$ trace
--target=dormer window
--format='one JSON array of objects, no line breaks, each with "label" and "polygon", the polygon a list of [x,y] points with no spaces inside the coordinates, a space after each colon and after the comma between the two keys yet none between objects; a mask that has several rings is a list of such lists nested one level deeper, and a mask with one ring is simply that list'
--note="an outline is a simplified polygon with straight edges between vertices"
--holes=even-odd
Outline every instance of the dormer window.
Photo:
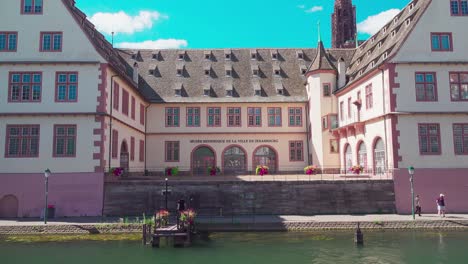
[{"label": "dormer window", "polygon": [[391,36],[393,39],[396,35],[396,31],[394,31],[396,30],[392,31]]},{"label": "dormer window", "polygon": [[233,97],[233,90],[226,90],[226,96],[229,97]]},{"label": "dormer window", "polygon": [[177,68],[176,74],[178,74],[176,75],[180,77],[183,76],[183,67],[179,68]]},{"label": "dormer window", "polygon": [[361,62],[361,59],[358,59],[356,63],[357,66],[359,66]]},{"label": "dormer window", "polygon": [[211,69],[205,69],[204,72],[206,76],[210,76],[211,74]]},{"label": "dormer window", "polygon": [[162,57],[161,52],[157,52],[159,53],[152,54],[152,59],[154,60],[158,60],[158,61],[162,60]]},{"label": "dormer window", "polygon": [[271,57],[272,55],[272,60],[278,60],[279,56],[278,51],[272,51]]},{"label": "dormer window", "polygon": [[375,61],[372,61],[370,65],[371,68],[374,68],[375,66]]},{"label": "dormer window", "polygon": [[405,21],[405,25],[408,26],[411,24],[411,18],[409,18]]},{"label": "dormer window", "polygon": [[371,55],[371,50],[367,51],[366,55],[369,56]]},{"label": "dormer window", "polygon": [[257,96],[261,96],[261,90],[254,90],[254,95]]},{"label": "dormer window", "polygon": [[257,60],[258,58],[258,54],[256,50],[252,50],[254,51],[251,51],[251,55],[249,56],[251,56],[251,60]]},{"label": "dormer window", "polygon": [[358,76],[361,76],[363,74],[363,70],[360,70],[358,74]]},{"label": "dormer window", "polygon": [[252,67],[252,72],[253,76],[259,77],[259,69],[257,65],[253,66]]},{"label": "dormer window", "polygon": [[385,52],[383,55],[383,60],[387,59],[388,57],[388,52]]},{"label": "dormer window", "polygon": [[176,97],[181,97],[182,95],[182,87],[183,86],[179,87],[175,89],[174,88],[175,94]]},{"label": "dormer window", "polygon": [[232,77],[232,66],[230,65],[226,65],[225,67],[225,71],[226,77]]},{"label": "dormer window", "polygon": [[277,95],[284,95],[284,87],[282,83],[275,83],[275,87],[276,89]]},{"label": "dormer window", "polygon": [[154,75],[154,70],[150,69],[149,71],[149,75]]},{"label": "dormer window", "polygon": [[251,84],[253,85],[254,93],[255,96],[261,96],[261,89],[262,91],[260,83],[257,81],[255,81]]},{"label": "dormer window", "polygon": [[384,35],[387,31],[387,27],[384,27],[382,32]]},{"label": "dormer window", "polygon": [[307,73],[307,68],[303,66],[302,68],[301,66],[301,74],[304,75]]},{"label": "dormer window", "polygon": [[297,51],[297,57],[299,60],[303,60],[304,59],[304,55],[303,51]]},{"label": "dormer window", "polygon": [[393,24],[396,25],[398,21],[398,17],[395,17],[393,21]]},{"label": "dormer window", "polygon": [[274,75],[278,77],[281,76],[281,69],[277,68],[275,69],[274,70]]},{"label": "dormer window", "polygon": [[205,52],[204,57],[205,55],[205,60],[211,60],[212,58],[212,53],[210,52]]},{"label": "dormer window", "polygon": [[374,36],[372,39],[371,37],[371,44],[373,44],[375,40]]},{"label": "dormer window", "polygon": [[132,54],[131,57],[133,60],[136,60],[137,55],[136,54]]},{"label": "dormer window", "polygon": [[207,87],[203,89],[203,96],[210,96],[211,92],[211,87]]},{"label": "dormer window", "polygon": [[232,56],[231,51],[230,50],[226,50],[225,53],[225,60],[231,60]]},{"label": "dormer window", "polygon": [[43,12],[43,0],[23,0],[22,3],[21,15],[22,14],[42,14]]},{"label": "dormer window", "polygon": [[179,52],[178,56],[178,60],[185,60],[186,58],[186,53],[184,52]]},{"label": "dormer window", "polygon": [[411,12],[412,11],[414,7],[414,3],[411,3],[409,7],[409,12]]},{"label": "dormer window", "polygon": [[381,48],[382,46],[382,42],[379,42],[378,44],[378,48]]}]

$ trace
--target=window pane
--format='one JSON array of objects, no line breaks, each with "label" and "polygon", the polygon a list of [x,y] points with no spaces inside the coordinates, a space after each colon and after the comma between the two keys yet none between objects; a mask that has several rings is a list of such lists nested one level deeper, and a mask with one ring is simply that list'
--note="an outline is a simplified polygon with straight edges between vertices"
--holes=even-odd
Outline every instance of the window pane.
[{"label": "window pane", "polygon": [[450,82],[458,82],[458,76],[460,75],[456,74],[450,74]]},{"label": "window pane", "polygon": [[452,84],[450,88],[451,94],[451,95],[452,100],[457,100],[461,99],[459,97],[459,85],[455,84]]},{"label": "window pane", "polygon": [[66,86],[64,85],[60,85],[58,88],[58,100],[62,101],[65,100],[66,94]]},{"label": "window pane", "polygon": [[24,7],[23,9],[24,13],[31,13],[32,11],[32,0],[24,0]]},{"label": "window pane", "polygon": [[450,50],[450,42],[449,35],[444,35],[441,37],[442,41],[442,49],[445,50]]},{"label": "window pane", "polygon": [[426,86],[426,98],[427,96],[426,100],[435,100],[435,91],[434,86],[433,84],[429,84],[427,85]]},{"label": "window pane", "polygon": [[47,34],[43,35],[43,50],[47,50],[46,51],[51,49],[51,36],[50,34]]},{"label": "window pane", "polygon": [[[8,46],[8,50],[16,50],[16,34],[10,34],[9,37]],[[2,49],[0,46],[0,50]],[[1,41],[0,44],[1,46]]]},{"label": "window pane", "polygon": [[5,50],[6,48],[6,34],[2,34],[4,33],[0,34],[0,50]]},{"label": "window pane", "polygon": [[76,92],[77,90],[76,85],[70,85],[69,88],[69,98],[67,99],[74,101],[72,100],[76,100],[77,96],[76,95],[77,93]]},{"label": "window pane", "polygon": [[35,4],[34,11],[36,13],[41,13],[42,11],[42,0],[35,0]]},{"label": "window pane", "polygon": [[21,80],[20,75],[21,74],[13,74],[12,77],[12,82],[16,83],[20,82],[20,78]]},{"label": "window pane", "polygon": [[432,37],[432,48],[435,50],[440,50],[439,36],[435,35],[433,36]]},{"label": "window pane", "polygon": [[460,79],[462,83],[468,83],[468,73],[464,73],[460,74]]},{"label": "window pane", "polygon": [[460,93],[461,95],[461,99],[466,100],[468,100],[468,84],[465,84],[461,86],[461,90]]},{"label": "window pane", "polygon": [[75,135],[75,128],[74,127],[70,127],[67,129],[67,133],[70,137],[71,136]]},{"label": "window pane", "polygon": [[424,82],[424,75],[422,74],[416,74],[416,82],[420,83]]},{"label": "window pane", "polygon": [[28,83],[31,82],[31,75],[27,74],[23,74],[23,81],[24,83]]},{"label": "window pane", "polygon": [[62,36],[58,34],[54,35],[54,50],[60,50],[61,48],[61,46]]},{"label": "window pane", "polygon": [[34,85],[33,88],[33,98],[31,99],[36,100],[40,100],[41,94],[41,87],[37,85]]},{"label": "window pane", "polygon": [[426,82],[431,83],[435,82],[434,81],[434,75],[432,74],[426,74]]},{"label": "window pane", "polygon": [[56,154],[59,155],[64,155],[64,146],[65,148],[64,138],[58,138],[56,144]]},{"label": "window pane", "polygon": [[28,86],[23,86],[22,89],[22,100],[29,100],[30,98],[30,87]]},{"label": "window pane", "polygon": [[74,155],[75,153],[75,143],[74,138],[68,138],[67,143],[67,153],[65,154],[70,155]]}]

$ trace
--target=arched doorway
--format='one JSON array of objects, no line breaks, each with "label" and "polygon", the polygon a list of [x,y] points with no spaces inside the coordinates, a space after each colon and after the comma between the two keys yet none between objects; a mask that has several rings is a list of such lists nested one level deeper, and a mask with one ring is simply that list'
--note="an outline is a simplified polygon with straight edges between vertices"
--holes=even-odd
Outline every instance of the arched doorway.
[{"label": "arched doorway", "polygon": [[374,174],[378,175],[380,174],[384,174],[385,172],[385,147],[382,139],[378,138],[375,142],[373,151],[374,161]]},{"label": "arched doorway", "polygon": [[8,195],[3,197],[0,201],[0,218],[14,218],[18,217],[18,199],[13,195]]},{"label": "arched doorway", "polygon": [[348,144],[347,144],[344,149],[344,167],[345,173],[347,173],[349,169],[353,166],[352,163],[352,150],[350,145]]},{"label": "arched doorway", "polygon": [[124,172],[128,172],[129,170],[129,156],[128,147],[126,141],[124,140],[121,145],[120,154],[120,167],[124,169]]},{"label": "arched doorway", "polygon": [[237,174],[237,175],[241,174],[245,174],[247,170],[247,159],[245,151],[239,146],[229,146],[224,150],[223,155],[223,170],[225,174]]},{"label": "arched doorway", "polygon": [[358,154],[357,156],[358,160],[358,164],[364,168],[366,171],[367,167],[367,150],[364,142],[362,141],[361,141],[358,146],[357,152]]},{"label": "arched doorway", "polygon": [[254,151],[253,164],[253,171],[255,171],[256,167],[259,165],[263,165],[268,166],[270,174],[271,173],[275,173],[277,170],[277,156],[276,151],[272,148],[268,146],[260,146]]},{"label": "arched doorway", "polygon": [[199,146],[193,151],[192,156],[192,173],[195,175],[209,175],[208,172],[208,167],[211,167],[216,165],[216,156],[214,151],[211,147],[207,146]]}]

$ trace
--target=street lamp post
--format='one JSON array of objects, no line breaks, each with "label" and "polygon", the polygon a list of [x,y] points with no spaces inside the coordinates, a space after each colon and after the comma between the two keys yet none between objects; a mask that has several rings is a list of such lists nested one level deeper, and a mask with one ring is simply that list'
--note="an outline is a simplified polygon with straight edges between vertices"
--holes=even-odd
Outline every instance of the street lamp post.
[{"label": "street lamp post", "polygon": [[48,179],[51,174],[51,171],[48,169],[46,169],[44,173],[45,179],[45,202],[44,219],[44,224],[47,224],[48,208]]},{"label": "street lamp post", "polygon": [[165,208],[167,212],[168,209],[168,178],[165,178]]},{"label": "street lamp post", "polygon": [[415,170],[413,166],[412,166],[408,168],[408,171],[410,175],[410,182],[411,190],[412,208],[412,217],[414,221],[415,219],[415,205],[414,188],[414,174]]}]

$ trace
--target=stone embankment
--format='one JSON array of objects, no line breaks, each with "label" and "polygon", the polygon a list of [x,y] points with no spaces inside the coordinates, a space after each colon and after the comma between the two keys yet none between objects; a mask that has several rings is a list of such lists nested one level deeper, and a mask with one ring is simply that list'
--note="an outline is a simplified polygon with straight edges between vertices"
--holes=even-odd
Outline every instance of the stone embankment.
[{"label": "stone embankment", "polygon": [[[274,232],[289,231],[293,232],[300,231],[305,231],[350,230],[355,230],[358,222],[285,222],[281,223],[202,223],[197,225],[198,231],[211,232],[230,232],[234,231],[241,232],[270,231]],[[113,223],[109,224],[94,224],[52,225],[23,225],[0,226],[0,235],[19,235],[42,234],[108,234],[131,233],[138,233],[142,231],[141,224],[122,224]],[[390,221],[360,222],[361,229],[366,230],[413,230],[417,229],[426,230],[468,230],[468,220],[441,220],[437,221]]]}]

